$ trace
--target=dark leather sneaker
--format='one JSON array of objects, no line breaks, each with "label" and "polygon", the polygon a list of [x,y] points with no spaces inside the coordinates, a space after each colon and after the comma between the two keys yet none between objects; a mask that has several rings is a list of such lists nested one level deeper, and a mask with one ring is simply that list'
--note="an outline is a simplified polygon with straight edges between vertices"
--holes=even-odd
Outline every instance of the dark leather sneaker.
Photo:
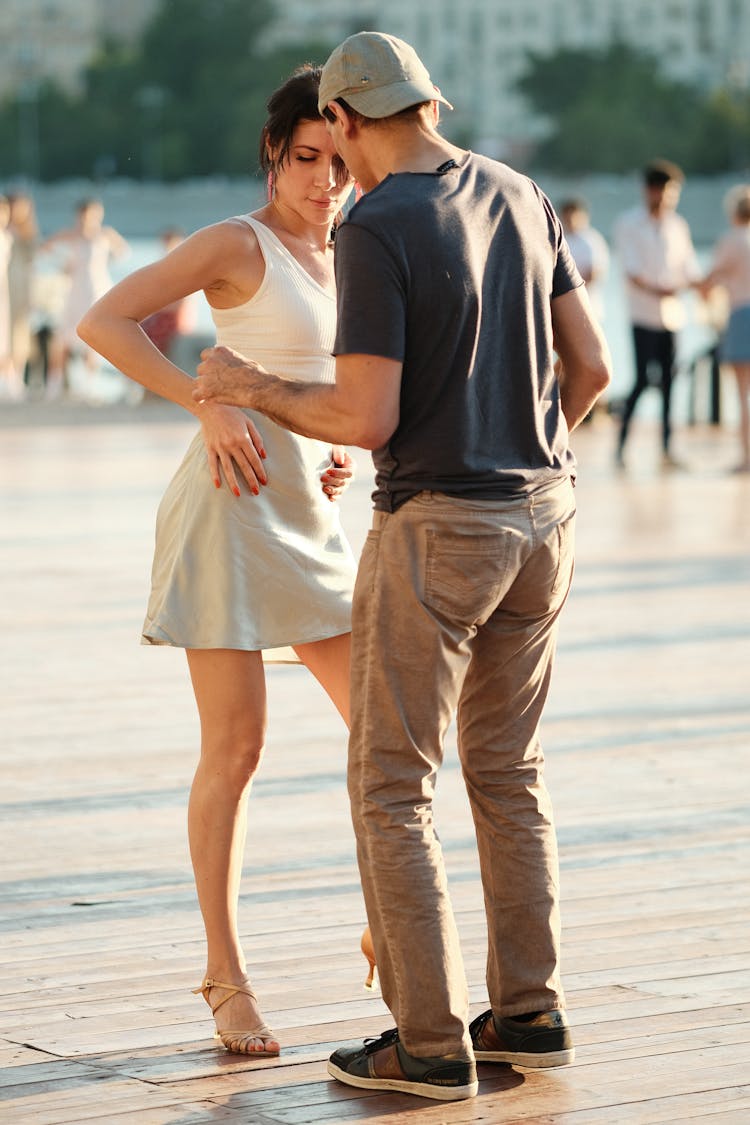
[{"label": "dark leather sneaker", "polygon": [[520,1020],[509,1017],[494,1018],[490,1009],[470,1023],[470,1032],[477,1062],[505,1062],[529,1068],[556,1067],[573,1063],[575,1053],[570,1032],[564,1011],[556,1010],[540,1013],[529,1020]]},{"label": "dark leather sneaker", "polygon": [[343,1083],[361,1088],[399,1091],[442,1101],[461,1100],[476,1096],[478,1089],[475,1063],[450,1056],[423,1058],[413,1057],[406,1052],[400,1043],[397,1029],[391,1029],[376,1039],[367,1039],[361,1048],[339,1048],[328,1060],[328,1073]]}]

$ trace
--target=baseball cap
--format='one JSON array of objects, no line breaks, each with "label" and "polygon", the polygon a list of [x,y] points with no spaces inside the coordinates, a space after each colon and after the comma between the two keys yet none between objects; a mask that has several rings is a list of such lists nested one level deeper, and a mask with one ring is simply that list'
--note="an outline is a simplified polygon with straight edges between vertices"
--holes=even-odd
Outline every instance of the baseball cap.
[{"label": "baseball cap", "polygon": [[320,82],[318,103],[320,112],[332,101],[342,98],[355,110],[364,116],[377,119],[387,117],[418,103],[437,100],[449,108],[453,108],[434,85],[427,70],[414,49],[407,43],[393,36],[377,32],[360,32],[349,37],[333,51],[323,68]]}]

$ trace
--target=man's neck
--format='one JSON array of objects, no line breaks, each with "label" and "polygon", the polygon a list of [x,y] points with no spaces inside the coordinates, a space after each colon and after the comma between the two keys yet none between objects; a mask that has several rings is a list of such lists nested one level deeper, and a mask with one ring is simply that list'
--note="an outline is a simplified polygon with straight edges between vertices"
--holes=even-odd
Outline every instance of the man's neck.
[{"label": "man's neck", "polygon": [[428,132],[411,128],[400,130],[394,130],[380,136],[370,162],[370,170],[374,180],[370,188],[385,179],[389,174],[408,173],[428,173],[437,171],[450,161],[461,162],[465,155],[465,151],[453,145],[432,131]]}]

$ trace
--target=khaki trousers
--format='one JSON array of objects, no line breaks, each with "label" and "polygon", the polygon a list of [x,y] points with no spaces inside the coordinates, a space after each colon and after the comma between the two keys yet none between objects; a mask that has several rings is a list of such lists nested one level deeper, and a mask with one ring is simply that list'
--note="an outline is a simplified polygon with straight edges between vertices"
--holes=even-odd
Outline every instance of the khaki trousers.
[{"label": "khaki trousers", "polygon": [[375,512],[359,566],[353,613],[352,725],[349,749],[349,790],[363,890],[377,958],[383,997],[394,1016],[406,1051],[416,1056],[472,1055],[468,1029],[468,990],[431,803],[446,730],[456,711],[460,759],[475,825],[488,928],[487,986],[493,1011],[501,1016],[551,1009],[564,1005],[559,975],[559,886],[557,848],[550,800],[543,779],[543,757],[538,728],[549,685],[558,616],[566,600],[573,572],[575,501],[568,479],[520,501],[470,501],[424,491],[393,513]]}]

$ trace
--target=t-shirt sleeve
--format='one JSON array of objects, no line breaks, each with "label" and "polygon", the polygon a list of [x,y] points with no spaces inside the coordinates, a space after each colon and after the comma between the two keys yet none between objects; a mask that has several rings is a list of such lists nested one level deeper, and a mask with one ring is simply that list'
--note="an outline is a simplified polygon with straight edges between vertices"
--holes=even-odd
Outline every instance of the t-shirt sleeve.
[{"label": "t-shirt sleeve", "polygon": [[620,260],[620,264],[623,274],[627,277],[638,277],[642,268],[639,251],[640,243],[637,230],[629,215],[625,214],[619,217],[615,225],[614,238]]},{"label": "t-shirt sleeve", "polygon": [[337,232],[335,247],[335,268],[337,291],[337,328],[333,351],[334,355],[359,354],[373,355],[403,361],[405,352],[406,294],[403,274],[391,249],[369,230],[353,222],[344,222]]}]

